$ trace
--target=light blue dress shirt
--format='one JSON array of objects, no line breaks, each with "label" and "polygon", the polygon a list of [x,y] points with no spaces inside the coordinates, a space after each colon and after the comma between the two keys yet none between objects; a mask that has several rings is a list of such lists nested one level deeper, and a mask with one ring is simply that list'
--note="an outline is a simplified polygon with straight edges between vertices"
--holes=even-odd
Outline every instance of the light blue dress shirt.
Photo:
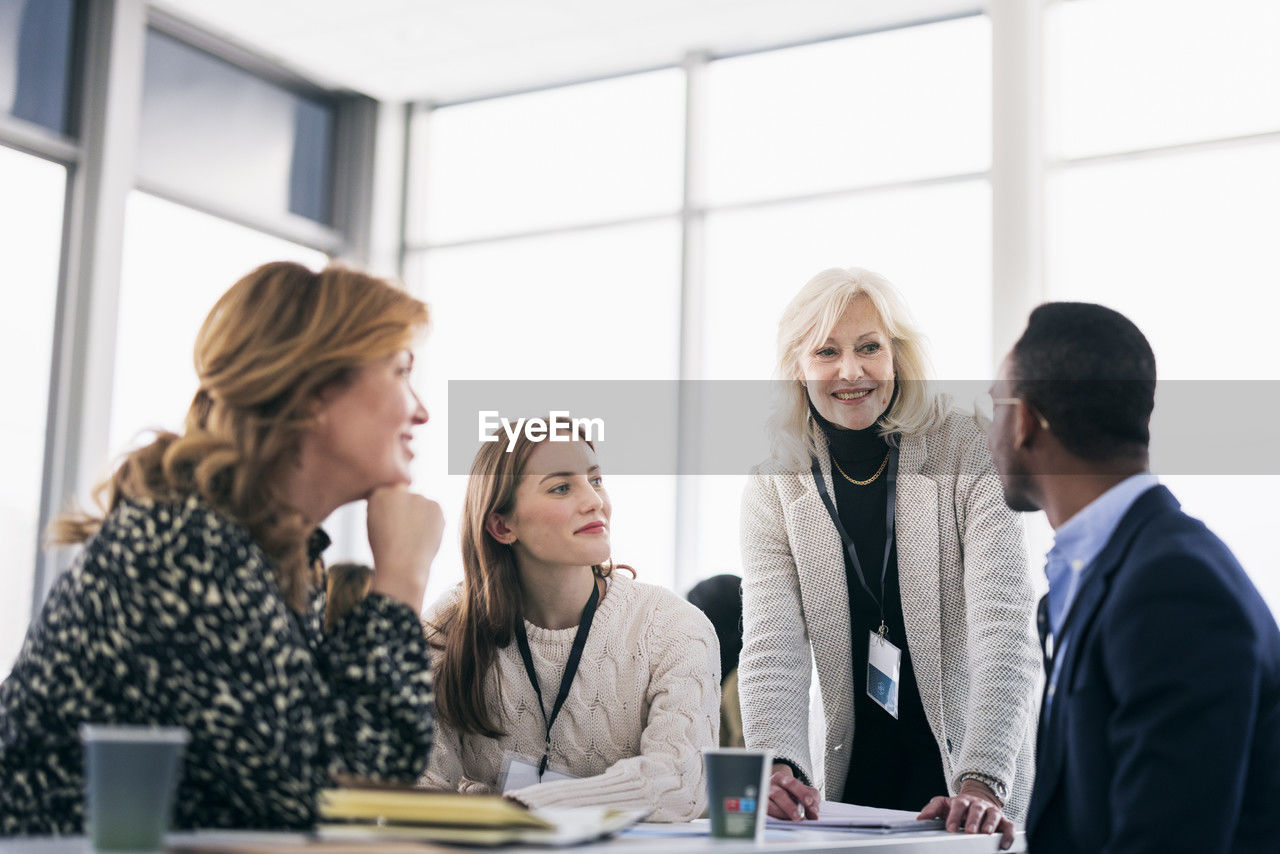
[{"label": "light blue dress shirt", "polygon": [[1053,663],[1046,705],[1053,697],[1063,652],[1068,639],[1060,637],[1062,627],[1079,588],[1085,572],[1099,555],[1134,502],[1145,492],[1159,483],[1156,476],[1149,473],[1141,473],[1130,477],[1111,488],[1073,516],[1055,532],[1054,544],[1047,555],[1045,572],[1049,583],[1048,598],[1048,612]]}]

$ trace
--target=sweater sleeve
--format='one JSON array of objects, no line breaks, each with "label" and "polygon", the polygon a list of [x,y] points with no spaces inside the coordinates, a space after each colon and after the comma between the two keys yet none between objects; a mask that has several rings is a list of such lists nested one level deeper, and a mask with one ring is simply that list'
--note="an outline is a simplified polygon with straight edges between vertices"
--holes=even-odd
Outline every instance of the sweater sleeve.
[{"label": "sweater sleeve", "polygon": [[800,595],[799,578],[784,525],[779,495],[769,476],[753,472],[744,491],[741,512],[741,542],[743,565],[743,605],[744,639],[739,665],[739,692],[744,738],[748,748],[773,750],[777,761],[789,763],[805,783],[812,783],[812,766],[808,737],[810,685],[812,658]]},{"label": "sweater sleeve", "polygon": [[[1040,658],[1033,619],[1034,593],[1026,556],[1021,522],[1007,505],[982,434],[976,433],[966,444],[956,496],[958,520],[962,538],[971,673],[964,748],[954,764],[956,789],[964,772],[977,772],[996,778],[1012,790],[1018,755],[1029,727],[1035,724],[1036,689],[1040,671]],[[1026,794],[1010,792],[1007,800],[1025,804]]]},{"label": "sweater sleeve", "polygon": [[640,743],[641,755],[618,761],[601,774],[589,778],[542,783],[511,792],[507,795],[532,808],[575,805],[588,800],[594,805],[651,808],[651,820],[670,822],[689,821],[702,815],[706,805],[702,749],[718,746],[720,669],[718,643],[713,628],[703,615],[690,606],[662,611],[648,626],[644,640],[653,660],[647,699],[649,708]]}]

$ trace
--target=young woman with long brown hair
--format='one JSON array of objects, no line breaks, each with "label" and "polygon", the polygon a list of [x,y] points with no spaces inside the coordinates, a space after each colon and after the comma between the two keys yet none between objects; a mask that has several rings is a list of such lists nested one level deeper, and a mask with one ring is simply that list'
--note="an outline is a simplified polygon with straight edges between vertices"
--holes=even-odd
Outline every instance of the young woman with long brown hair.
[{"label": "young woman with long brown hair", "polygon": [[719,652],[714,631],[702,613],[670,591],[614,572],[610,557],[609,527],[612,511],[593,446],[588,442],[532,442],[523,433],[509,453],[505,442],[485,444],[472,465],[462,522],[464,582],[427,614],[428,630],[439,650],[436,676],[438,735],[426,784],[466,792],[500,792],[530,807],[593,805],[648,808],[655,820],[682,821],[698,817],[706,806],[700,749],[717,746],[719,716]]},{"label": "young woman with long brown hair", "polygon": [[[83,722],[184,726],[191,733],[174,815],[177,827],[306,827],[314,822],[317,792],[336,772],[411,781],[425,770],[432,740],[430,658],[418,619],[429,570],[440,541],[442,518],[438,505],[408,492],[411,432],[428,417],[409,384],[411,343],[428,319],[425,305],[382,280],[338,267],[314,273],[296,264],[274,262],[252,272],[231,287],[210,312],[196,340],[195,364],[200,383],[181,434],[165,433],[127,457],[101,489],[105,515],[68,514],[54,528],[58,541],[85,543],[76,565],[57,580],[0,695],[0,835],[83,832],[82,758],[78,726]],[[344,615],[326,614],[319,555],[328,540],[318,526],[337,506],[366,498],[374,566],[370,592]]]}]

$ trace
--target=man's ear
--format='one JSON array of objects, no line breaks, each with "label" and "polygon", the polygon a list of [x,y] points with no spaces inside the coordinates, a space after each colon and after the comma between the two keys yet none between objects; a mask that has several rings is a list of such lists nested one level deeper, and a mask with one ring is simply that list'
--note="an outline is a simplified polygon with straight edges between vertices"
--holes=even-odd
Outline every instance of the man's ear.
[{"label": "man's ear", "polygon": [[499,543],[510,545],[516,541],[517,537],[515,531],[511,529],[502,515],[492,511],[487,518],[484,526],[487,533]]},{"label": "man's ear", "polygon": [[1040,420],[1025,401],[1019,401],[1016,407],[1016,416],[1014,426],[1013,444],[1016,449],[1021,450],[1028,448],[1033,444],[1042,428]]}]

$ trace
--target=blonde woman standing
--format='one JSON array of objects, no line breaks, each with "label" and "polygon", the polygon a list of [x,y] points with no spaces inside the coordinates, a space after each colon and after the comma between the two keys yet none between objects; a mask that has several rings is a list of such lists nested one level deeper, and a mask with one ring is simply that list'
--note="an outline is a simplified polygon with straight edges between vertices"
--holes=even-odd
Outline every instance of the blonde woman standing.
[{"label": "blonde woman standing", "polygon": [[[438,505],[408,492],[411,432],[428,417],[409,383],[412,339],[427,324],[426,306],[384,281],[337,267],[314,273],[294,263],[265,264],[240,280],[216,303],[196,338],[195,363],[200,383],[181,434],[165,433],[128,456],[104,486],[105,516],[66,515],[55,531],[63,542],[85,543],[76,565],[57,580],[0,695],[0,835],[83,833],[83,780],[79,725],[86,722],[186,727],[190,734],[173,818],[177,827],[307,828],[315,821],[317,791],[332,783],[332,772],[412,782],[426,767],[433,734],[429,654],[417,616],[443,524]],[[369,544],[375,561],[369,592],[344,614],[327,613],[318,556],[329,541],[318,526],[339,505],[367,499]]]},{"label": "blonde woman standing", "polygon": [[[973,417],[952,409],[928,387],[923,343],[895,289],[881,276],[854,268],[826,270],[813,278],[785,309],[779,328],[777,370],[785,400],[771,424],[773,457],[754,471],[743,498],[744,644],[739,670],[743,722],[747,746],[772,749],[777,757],[770,801],[771,816],[793,819],[817,815],[820,798],[917,811],[936,797],[957,794],[948,828],[988,832],[1025,810],[1031,782],[1035,690],[1040,664],[1032,618],[1034,603],[1019,521],[1004,504],[981,427]],[[814,781],[807,737],[809,673],[816,662],[826,718],[825,781]]]}]

